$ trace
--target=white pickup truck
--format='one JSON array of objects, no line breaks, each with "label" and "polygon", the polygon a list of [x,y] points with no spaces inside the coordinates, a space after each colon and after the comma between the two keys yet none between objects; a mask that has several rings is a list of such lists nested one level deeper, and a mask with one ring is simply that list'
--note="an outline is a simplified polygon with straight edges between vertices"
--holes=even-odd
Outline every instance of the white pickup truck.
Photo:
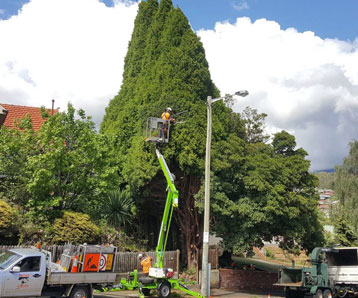
[{"label": "white pickup truck", "polygon": [[114,284],[116,280],[116,273],[110,272],[82,272],[78,273],[62,272],[58,272],[54,269],[55,265],[51,261],[51,253],[46,251],[41,251],[34,249],[12,249],[0,254],[0,297],[40,297],[44,296],[57,297],[84,298],[89,298],[93,297],[93,289],[98,288],[104,285]]}]

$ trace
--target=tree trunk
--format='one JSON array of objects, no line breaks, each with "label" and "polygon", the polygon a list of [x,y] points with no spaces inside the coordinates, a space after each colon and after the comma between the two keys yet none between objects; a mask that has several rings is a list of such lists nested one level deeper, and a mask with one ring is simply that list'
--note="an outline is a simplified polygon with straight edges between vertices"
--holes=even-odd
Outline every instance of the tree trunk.
[{"label": "tree trunk", "polygon": [[202,224],[201,215],[199,215],[197,206],[195,208],[195,202],[194,195],[200,190],[201,182],[199,178],[186,174],[182,174],[183,176],[178,185],[179,193],[179,207],[176,213],[176,218],[182,233],[184,237],[185,243],[185,251],[183,251],[183,256],[186,256],[187,260],[188,268],[196,265],[198,248],[201,248],[202,244]]}]

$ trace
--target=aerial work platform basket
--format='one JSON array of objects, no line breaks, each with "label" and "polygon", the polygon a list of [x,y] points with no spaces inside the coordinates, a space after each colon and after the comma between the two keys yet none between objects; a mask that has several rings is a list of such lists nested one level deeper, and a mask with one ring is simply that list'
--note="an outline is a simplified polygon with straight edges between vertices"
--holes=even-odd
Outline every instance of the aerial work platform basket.
[{"label": "aerial work platform basket", "polygon": [[146,127],[146,141],[149,142],[157,142],[168,143],[169,141],[170,125],[170,121],[159,118],[151,117],[150,116],[147,120]]}]

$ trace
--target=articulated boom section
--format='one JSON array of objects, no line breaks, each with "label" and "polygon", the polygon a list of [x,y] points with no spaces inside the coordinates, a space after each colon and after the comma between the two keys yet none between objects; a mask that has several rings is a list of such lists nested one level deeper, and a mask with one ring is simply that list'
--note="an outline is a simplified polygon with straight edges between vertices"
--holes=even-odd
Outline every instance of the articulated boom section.
[{"label": "articulated boom section", "polygon": [[165,177],[167,181],[167,198],[165,206],[159,235],[158,242],[156,249],[156,260],[155,267],[159,268],[163,268],[163,262],[169,231],[170,226],[174,207],[178,207],[178,198],[179,194],[174,184],[174,175],[171,173],[163,156],[156,148],[156,153],[163,172]]}]

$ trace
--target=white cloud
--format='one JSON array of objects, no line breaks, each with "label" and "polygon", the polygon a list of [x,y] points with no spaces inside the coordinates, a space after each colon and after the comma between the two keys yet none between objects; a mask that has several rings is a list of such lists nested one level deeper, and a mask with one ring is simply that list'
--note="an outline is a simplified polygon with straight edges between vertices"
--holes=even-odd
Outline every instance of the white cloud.
[{"label": "white cloud", "polygon": [[65,110],[69,101],[73,103],[76,108],[84,108],[89,115],[93,115],[95,121],[99,123],[103,116],[105,108],[112,97],[119,91],[122,79],[123,63],[132,31],[137,10],[137,4],[129,1],[114,1],[114,7],[107,7],[98,0],[33,0],[22,7],[18,15],[4,21],[0,21],[0,36],[2,43],[0,54],[0,102],[36,106],[51,106],[51,99],[55,99],[55,106]]},{"label": "white cloud", "polygon": [[247,2],[245,1],[234,1],[233,3],[232,1],[232,6],[233,6],[235,10],[242,11],[240,10],[245,10],[249,9],[249,6]]},{"label": "white cloud", "polygon": [[[284,129],[294,134],[299,145],[306,149],[312,162],[312,169],[330,168],[339,163],[348,152],[348,142],[358,137],[358,40],[352,43],[329,39],[324,40],[310,32],[299,33],[293,28],[282,30],[276,22],[261,19],[253,23],[247,18],[239,18],[235,24],[217,23],[215,29],[197,32],[204,45],[213,80],[223,94],[245,89],[250,90],[250,96],[240,99],[234,109],[238,112],[248,105],[268,114],[268,129],[273,132]],[[0,36],[2,43],[0,54],[0,102],[36,106],[51,106],[51,98],[56,100],[55,106],[65,110],[69,100],[77,108],[82,108],[100,124],[109,101],[120,89],[124,60],[138,5],[127,0],[114,0],[114,7],[107,7],[98,0],[33,0],[22,8],[18,15],[0,22]]]},{"label": "white cloud", "polygon": [[202,30],[198,32],[204,45],[213,80],[223,93],[234,92],[238,89],[246,89],[250,91],[250,96],[239,100],[233,110],[240,111],[246,106],[250,106],[268,114],[267,123],[270,131],[287,130],[295,135],[298,145],[307,150],[312,163],[312,170],[330,168],[342,162],[343,158],[348,152],[348,142],[358,138],[358,47],[357,42],[352,43],[329,39],[324,40],[310,32],[299,33],[293,27],[283,31],[278,23],[262,19],[252,23],[249,18],[238,18],[235,24],[223,23],[217,23],[214,30]]}]

